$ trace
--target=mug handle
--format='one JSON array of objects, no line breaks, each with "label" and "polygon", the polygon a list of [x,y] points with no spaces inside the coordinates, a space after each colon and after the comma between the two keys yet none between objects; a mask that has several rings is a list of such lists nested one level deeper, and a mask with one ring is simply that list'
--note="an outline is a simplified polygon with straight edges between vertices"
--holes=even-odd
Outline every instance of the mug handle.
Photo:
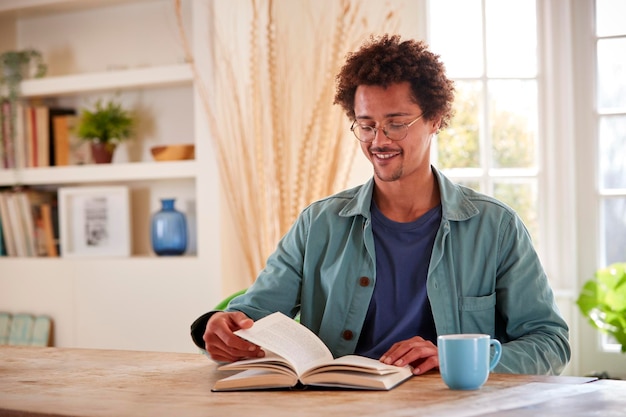
[{"label": "mug handle", "polygon": [[489,370],[492,371],[498,363],[500,359],[502,351],[502,349],[501,345],[499,341],[495,339],[490,339],[490,346],[494,346],[494,354],[492,358],[490,363]]}]

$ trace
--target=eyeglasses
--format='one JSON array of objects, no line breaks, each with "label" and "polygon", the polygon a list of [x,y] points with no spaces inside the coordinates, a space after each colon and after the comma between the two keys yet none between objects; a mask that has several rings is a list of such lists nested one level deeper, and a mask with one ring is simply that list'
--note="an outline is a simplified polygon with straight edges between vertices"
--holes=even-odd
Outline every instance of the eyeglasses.
[{"label": "eyeglasses", "polygon": [[394,141],[400,141],[406,138],[410,126],[411,126],[423,116],[423,112],[414,120],[408,123],[388,122],[381,127],[383,128],[377,128],[372,126],[359,124],[356,119],[351,126],[350,129],[358,140],[365,143],[371,143],[375,138],[379,129],[381,129],[386,137]]}]

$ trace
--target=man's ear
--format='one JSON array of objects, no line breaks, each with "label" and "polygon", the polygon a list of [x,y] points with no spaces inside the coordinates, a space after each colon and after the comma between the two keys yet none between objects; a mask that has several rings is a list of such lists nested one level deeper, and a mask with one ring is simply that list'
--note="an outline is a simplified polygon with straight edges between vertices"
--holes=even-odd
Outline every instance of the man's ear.
[{"label": "man's ear", "polygon": [[430,134],[434,134],[438,132],[441,125],[441,116],[430,121]]}]

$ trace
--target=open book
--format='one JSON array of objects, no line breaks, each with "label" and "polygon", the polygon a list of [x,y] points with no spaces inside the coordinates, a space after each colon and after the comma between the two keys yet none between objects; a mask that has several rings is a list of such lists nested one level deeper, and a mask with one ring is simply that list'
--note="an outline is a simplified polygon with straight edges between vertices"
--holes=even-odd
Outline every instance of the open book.
[{"label": "open book", "polygon": [[218,370],[240,370],[244,371],[216,381],[213,391],[227,391],[295,387],[301,385],[377,390],[389,390],[413,375],[411,368],[387,365],[377,360],[355,355],[349,355],[334,359],[330,351],[318,337],[306,327],[281,313],[274,313],[255,322],[251,328],[236,331],[235,334],[263,348],[266,354],[264,358],[247,359],[220,366]]}]

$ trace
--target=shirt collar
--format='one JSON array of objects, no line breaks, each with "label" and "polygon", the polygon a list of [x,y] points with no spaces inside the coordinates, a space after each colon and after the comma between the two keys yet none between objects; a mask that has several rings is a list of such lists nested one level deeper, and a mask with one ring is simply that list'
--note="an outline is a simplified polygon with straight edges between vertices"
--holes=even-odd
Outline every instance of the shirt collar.
[{"label": "shirt collar", "polygon": [[[439,186],[442,206],[442,218],[454,221],[461,221],[466,220],[478,214],[479,211],[466,194],[468,189],[451,181],[442,173],[437,168],[431,167]],[[372,176],[367,182],[360,186],[353,189],[352,197],[346,205],[339,213],[340,216],[350,217],[360,215],[368,219],[371,217],[370,208],[374,185],[374,180]]]}]

